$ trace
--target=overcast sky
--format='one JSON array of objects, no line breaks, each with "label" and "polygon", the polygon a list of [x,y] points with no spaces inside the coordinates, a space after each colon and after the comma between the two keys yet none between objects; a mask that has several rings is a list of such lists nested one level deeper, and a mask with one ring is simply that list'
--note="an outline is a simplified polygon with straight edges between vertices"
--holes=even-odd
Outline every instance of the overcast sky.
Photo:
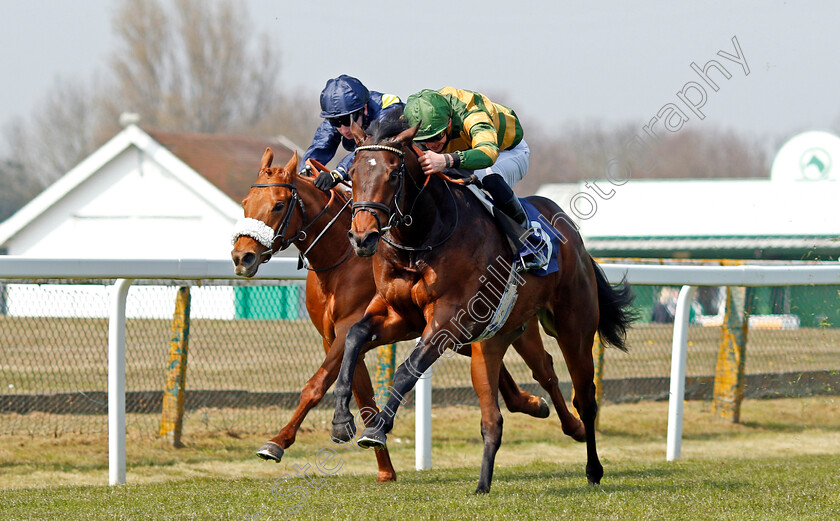
[{"label": "overcast sky", "polygon": [[[785,137],[806,129],[840,128],[840,31],[835,30],[840,7],[837,1],[730,1],[685,2],[667,1],[629,2],[616,0],[583,2],[485,0],[478,2],[426,0],[419,2],[348,2],[245,0],[256,28],[268,31],[282,53],[282,86],[318,94],[327,79],[343,73],[358,76],[369,88],[406,97],[417,90],[448,85],[482,91],[517,110],[527,132],[529,123],[537,122],[545,129],[558,130],[568,123],[632,124],[641,130],[668,103],[676,104],[689,118],[686,128],[718,127],[737,131],[749,138]],[[110,28],[113,1],[0,0],[0,126],[16,116],[27,117],[59,77],[89,79],[95,74],[108,76],[108,56],[116,42]],[[714,59],[732,76],[728,80],[717,70],[709,70],[709,78],[719,87],[716,92],[691,69],[692,61],[701,68]],[[703,121],[677,95],[689,83],[685,98],[699,105],[703,95],[691,82],[704,89]],[[737,38],[745,66],[718,54],[739,55],[731,39]]]}]

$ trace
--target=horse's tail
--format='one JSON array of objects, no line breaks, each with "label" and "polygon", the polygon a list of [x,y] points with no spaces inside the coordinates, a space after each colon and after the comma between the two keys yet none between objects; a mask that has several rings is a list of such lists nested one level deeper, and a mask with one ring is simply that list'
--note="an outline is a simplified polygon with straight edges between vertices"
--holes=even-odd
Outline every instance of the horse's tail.
[{"label": "horse's tail", "polygon": [[635,297],[631,287],[624,277],[618,286],[611,286],[601,268],[594,260],[590,258],[594,269],[597,282],[599,308],[600,312],[598,330],[602,342],[607,345],[611,345],[623,351],[627,352],[626,341],[626,332],[632,322],[638,318],[638,314],[631,307]]}]

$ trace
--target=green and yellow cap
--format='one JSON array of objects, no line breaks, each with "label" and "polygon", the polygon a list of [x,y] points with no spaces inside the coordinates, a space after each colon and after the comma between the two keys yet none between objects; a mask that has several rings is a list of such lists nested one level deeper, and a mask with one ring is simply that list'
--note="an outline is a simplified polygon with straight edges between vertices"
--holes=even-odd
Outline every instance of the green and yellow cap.
[{"label": "green and yellow cap", "polygon": [[445,98],[439,92],[429,89],[425,89],[408,97],[404,109],[404,116],[411,127],[420,123],[420,127],[414,139],[418,141],[422,141],[433,137],[439,134],[447,128],[451,117],[451,107]]}]

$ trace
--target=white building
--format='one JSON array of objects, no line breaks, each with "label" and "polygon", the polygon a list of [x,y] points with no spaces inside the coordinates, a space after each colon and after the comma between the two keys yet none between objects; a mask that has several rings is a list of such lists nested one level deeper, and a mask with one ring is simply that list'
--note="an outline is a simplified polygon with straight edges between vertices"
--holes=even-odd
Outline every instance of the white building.
[{"label": "white building", "polygon": [[[579,183],[543,185],[536,194],[552,199],[569,215],[578,227],[589,251],[596,257],[797,260],[838,260],[840,253],[840,138],[827,132],[807,132],[794,137],[778,151],[768,179],[638,180],[629,176],[611,181],[607,178]],[[755,295],[759,312],[770,315],[795,313],[808,327],[827,322],[840,327],[840,308],[837,297],[838,287],[757,288]],[[652,287],[638,287],[637,304],[651,309],[661,297]]]},{"label": "white building", "polygon": [[824,132],[808,132],[792,138],[779,152],[774,162],[769,179],[653,180],[621,179],[620,184],[604,178],[580,183],[543,185],[537,193],[557,202],[577,224],[589,250],[596,256],[824,260],[840,256],[840,159],[840,138]]},{"label": "white building", "polygon": [[[135,258],[189,258],[230,259],[232,225],[243,215],[240,202],[257,176],[263,152],[270,145],[278,164],[285,164],[291,156],[294,145],[284,138],[270,140],[228,135],[187,134],[146,131],[130,123],[118,134],[0,225],[0,250],[6,254],[37,257],[118,259]],[[106,317],[105,299],[91,297],[88,290],[106,291],[104,287],[90,288],[63,299],[45,287],[39,292],[30,287],[12,286],[7,289],[6,306],[9,314],[68,314]],[[230,316],[234,314],[232,288],[206,288],[221,293],[212,299],[194,299],[193,313],[197,316]],[[133,314],[171,316],[172,299],[157,291],[168,304],[162,307],[145,304]],[[132,288],[129,302],[142,300],[139,293],[153,288]],[[202,302],[213,308],[202,309]]]}]

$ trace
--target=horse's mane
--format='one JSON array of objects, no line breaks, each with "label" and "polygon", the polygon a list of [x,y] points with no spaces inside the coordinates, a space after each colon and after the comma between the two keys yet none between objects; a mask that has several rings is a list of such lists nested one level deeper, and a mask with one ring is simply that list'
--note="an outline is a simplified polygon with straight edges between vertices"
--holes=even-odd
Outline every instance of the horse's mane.
[{"label": "horse's mane", "polygon": [[409,128],[408,122],[404,119],[402,108],[389,110],[382,119],[378,119],[371,123],[367,130],[367,134],[371,135],[374,143],[379,143],[389,138],[396,136],[402,132]]}]

